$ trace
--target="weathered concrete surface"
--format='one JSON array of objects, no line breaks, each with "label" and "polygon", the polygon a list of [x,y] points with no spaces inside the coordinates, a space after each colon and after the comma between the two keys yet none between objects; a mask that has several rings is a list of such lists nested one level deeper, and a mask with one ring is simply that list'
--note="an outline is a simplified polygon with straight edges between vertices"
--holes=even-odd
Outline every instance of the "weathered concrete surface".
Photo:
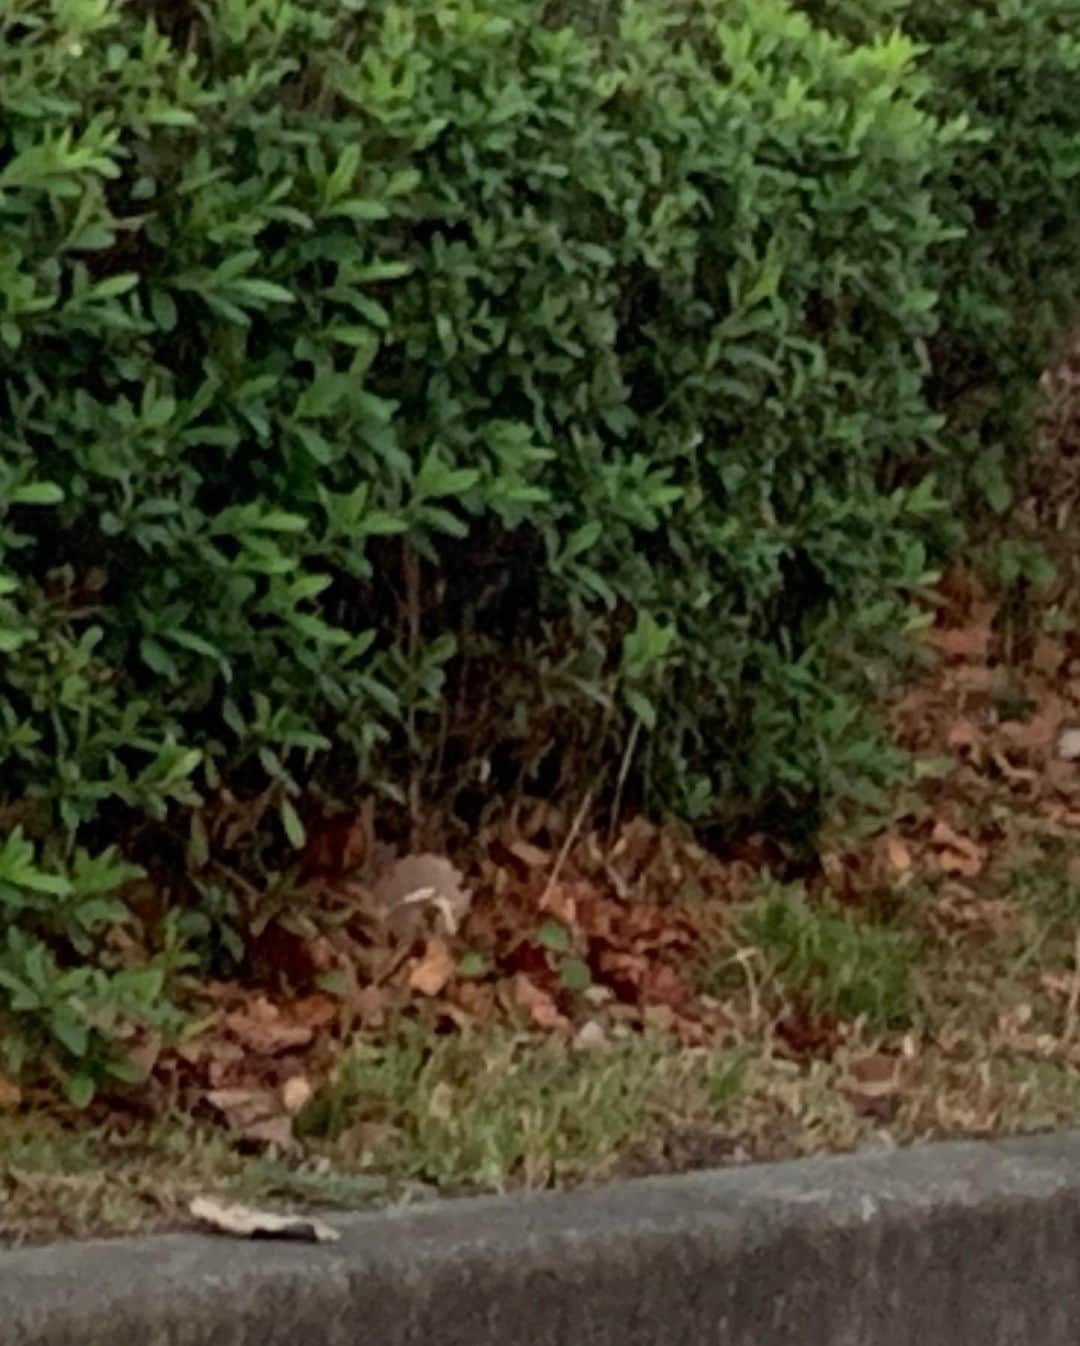
[{"label": "weathered concrete surface", "polygon": [[579,1346],[1014,1346],[1075,1346],[1080,1339],[1080,1138],[1079,1134],[1000,1143],[939,1145],[888,1155],[808,1161],[637,1182],[569,1195],[461,1202],[341,1219],[342,1242],[320,1248],[183,1235],[0,1253],[0,1346]]}]

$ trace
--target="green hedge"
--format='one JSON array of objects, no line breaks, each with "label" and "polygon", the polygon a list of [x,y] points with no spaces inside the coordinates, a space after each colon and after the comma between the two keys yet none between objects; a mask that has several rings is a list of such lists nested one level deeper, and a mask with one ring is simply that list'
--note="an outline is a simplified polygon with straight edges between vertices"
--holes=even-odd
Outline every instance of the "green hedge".
[{"label": "green hedge", "polygon": [[798,0],[799,6],[816,21],[853,42],[865,42],[899,29],[920,45],[918,68],[930,81],[926,105],[943,119],[967,118],[972,133],[934,168],[932,183],[936,209],[957,234],[957,245],[939,254],[933,285],[938,289],[940,328],[932,346],[932,400],[948,419],[941,460],[943,484],[959,501],[982,500],[999,510],[1008,505],[1014,467],[1030,443],[1038,380],[1066,329],[1074,326],[1080,299],[1080,98],[1080,7],[1068,0],[821,0]]},{"label": "green hedge", "polygon": [[[941,416],[927,388],[943,255],[976,293],[983,257],[965,271],[940,183],[975,150],[898,35],[853,47],[775,0],[629,0],[583,21],[537,0],[207,0],[201,7],[149,0],[0,0],[0,758],[11,829],[0,872],[9,932],[0,978],[28,1041],[72,1065],[79,1097],[117,1060],[114,1044],[159,1005],[166,972],[235,938],[235,890],[218,878],[226,868],[254,881],[287,867],[315,800],[372,788],[413,804],[451,800],[465,816],[520,788],[578,793],[589,783],[727,827],[749,814],[809,820],[840,797],[866,798],[891,765],[867,718],[880,662],[905,624],[941,508],[925,465],[940,455]],[[112,899],[132,859],[188,875],[199,902],[123,942],[108,933],[132,912]],[[118,968],[157,938],[164,946],[151,968]]]}]

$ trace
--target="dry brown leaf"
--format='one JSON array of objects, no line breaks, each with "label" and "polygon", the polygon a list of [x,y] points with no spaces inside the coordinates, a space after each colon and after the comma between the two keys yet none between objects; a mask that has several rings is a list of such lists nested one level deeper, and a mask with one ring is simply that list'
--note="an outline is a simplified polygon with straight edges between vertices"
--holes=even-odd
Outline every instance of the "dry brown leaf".
[{"label": "dry brown leaf", "polygon": [[18,1085],[5,1076],[0,1076],[0,1111],[5,1111],[13,1109],[19,1106],[22,1100],[22,1092]]},{"label": "dry brown leaf", "polygon": [[797,1057],[812,1056],[831,1057],[837,1047],[840,1037],[840,1028],[836,1021],[826,1017],[818,1018],[804,1012],[794,1012],[776,1020],[774,1027],[776,1036],[786,1049]]},{"label": "dry brown leaf", "polygon": [[[160,1035],[156,1033],[147,1033],[142,1039],[127,1048],[128,1061],[138,1070],[142,1080],[148,1079],[158,1062],[162,1049],[162,1043]],[[2,1106],[2,1089],[0,1089],[0,1106]]]},{"label": "dry brown leaf", "polygon": [[1040,986],[1052,996],[1068,1001],[1077,994],[1078,975],[1074,972],[1066,972],[1058,970],[1052,970],[1043,974],[1040,978]]},{"label": "dry brown leaf", "polygon": [[526,838],[533,838],[543,831],[558,831],[557,811],[553,807],[549,801],[541,800],[536,802],[525,816],[519,819],[518,828],[520,835]]},{"label": "dry brown leaf", "polygon": [[946,738],[947,746],[954,751],[962,749],[972,749],[979,746],[982,737],[978,729],[969,719],[959,718],[950,725]]},{"label": "dry brown leaf", "polygon": [[958,873],[970,878],[976,875],[982,870],[982,860],[970,854],[966,854],[953,850],[943,850],[938,858],[939,867],[946,873]]},{"label": "dry brown leaf", "polygon": [[174,1049],[176,1057],[192,1066],[203,1066],[213,1060],[227,1062],[242,1062],[245,1057],[244,1049],[236,1042],[210,1037],[205,1029],[199,1034],[177,1044]]},{"label": "dry brown leaf", "polygon": [[429,1117],[438,1121],[449,1121],[453,1115],[456,1096],[454,1087],[447,1080],[442,1080],[435,1085],[428,1100],[427,1112]]},{"label": "dry brown leaf", "polygon": [[561,1014],[553,997],[539,987],[523,973],[516,973],[513,980],[513,997],[516,1004],[528,1012],[533,1021],[539,1027],[569,1033],[571,1026],[569,1020]]},{"label": "dry brown leaf", "polygon": [[569,884],[557,882],[547,889],[539,905],[542,910],[549,912],[565,925],[572,927],[577,924],[577,901]]},{"label": "dry brown leaf", "polygon": [[323,874],[339,876],[360,870],[374,849],[373,801],[368,801],[360,811],[330,819],[309,827],[301,862],[303,873],[308,874]]},{"label": "dry brown leaf", "polygon": [[1061,641],[1042,633],[1036,640],[1031,657],[1031,663],[1034,668],[1052,678],[1059,672],[1065,657],[1065,650]]},{"label": "dry brown leaf", "polygon": [[280,1009],[265,997],[256,997],[247,1005],[226,1015],[224,1022],[230,1033],[252,1051],[261,1055],[273,1055],[307,1045],[313,1038],[313,1029],[309,1024],[292,1022],[283,1015]]},{"label": "dry brown leaf", "polygon": [[652,1007],[663,1007],[674,1011],[686,1008],[694,1000],[694,990],[687,978],[667,964],[658,964],[652,963],[647,966],[642,982],[642,1000]]},{"label": "dry brown leaf", "polygon": [[966,627],[937,630],[931,633],[931,641],[946,657],[955,659],[984,660],[989,652],[992,635],[991,627],[979,624]]},{"label": "dry brown leaf", "polygon": [[304,1025],[314,1032],[327,1027],[334,1022],[340,1012],[339,1002],[329,995],[318,993],[303,997],[290,1003],[287,1008],[289,1018],[295,1023]]},{"label": "dry brown leaf", "polygon": [[1040,773],[1031,768],[1019,767],[1015,766],[1003,752],[993,751],[990,758],[1001,772],[1005,779],[1015,784],[1022,784],[1029,785],[1036,782],[1040,779]]},{"label": "dry brown leaf", "polygon": [[205,1095],[206,1101],[222,1115],[230,1129],[247,1141],[287,1150],[293,1146],[292,1117],[283,1110],[283,1101],[277,1092],[269,1089],[236,1087],[211,1090]]},{"label": "dry brown leaf", "polygon": [[333,951],[328,948],[327,941],[309,932],[303,933],[286,927],[276,920],[268,924],[252,942],[251,954],[253,966],[297,986],[310,984],[314,979],[333,965]]},{"label": "dry brown leaf", "polygon": [[1040,1036],[1027,1030],[1033,1019],[1032,1005],[1024,1003],[1000,1012],[997,1017],[996,1047],[1027,1054],[1037,1054],[1039,1050]]},{"label": "dry brown leaf", "polygon": [[863,1099],[876,1100],[891,1097],[902,1089],[902,1078],[899,1059],[881,1052],[868,1054],[848,1061],[842,1085],[848,1093],[855,1094]]},{"label": "dry brown leaf", "polygon": [[1057,738],[1064,708],[1062,703],[1053,698],[1050,703],[1026,721],[1009,720],[1001,724],[999,731],[1001,737],[1013,747],[1031,751],[1049,750]]},{"label": "dry brown leaf", "polygon": [[408,983],[411,988],[423,995],[431,997],[439,995],[445,988],[453,976],[455,968],[455,962],[452,952],[444,940],[432,939],[427,942],[424,953],[415,963],[411,969]]},{"label": "dry brown leaf", "polygon": [[475,1011],[463,1005],[459,1005],[445,998],[438,1001],[436,1007],[439,1015],[453,1023],[456,1028],[463,1031],[475,1025],[476,1015]]},{"label": "dry brown leaf", "polygon": [[941,892],[932,905],[932,915],[937,925],[948,931],[975,931],[1000,932],[1014,923],[1018,912],[1007,899],[981,897],[969,887],[953,880],[944,885]]},{"label": "dry brown leaf", "polygon": [[552,861],[550,852],[527,841],[519,838],[511,843],[508,850],[529,869],[542,868],[549,865]]},{"label": "dry brown leaf", "polygon": [[649,965],[647,958],[641,954],[623,952],[617,949],[606,949],[601,954],[598,961],[600,971],[617,995],[624,999],[636,999],[639,993]]},{"label": "dry brown leaf", "polygon": [[1063,793],[1067,793],[1078,785],[1076,769],[1072,763],[1055,758],[1044,762],[1042,769],[1042,776],[1048,786]]},{"label": "dry brown leaf", "polygon": [[189,1211],[195,1219],[221,1233],[243,1238],[259,1238],[320,1243],[336,1242],[340,1236],[338,1231],[324,1222],[309,1216],[284,1215],[237,1204],[226,1203],[210,1197],[199,1197],[190,1202]]},{"label": "dry brown leaf", "polygon": [[981,871],[985,862],[985,851],[970,838],[962,835],[943,820],[939,820],[933,829],[932,840],[940,849],[938,863],[943,872],[960,874],[966,877],[973,877]]},{"label": "dry brown leaf", "polygon": [[992,680],[991,670],[988,666],[979,664],[957,666],[951,669],[946,686],[952,685],[962,692],[987,692],[990,688]]},{"label": "dry brown leaf", "polygon": [[278,1100],[271,1090],[252,1087],[231,1087],[212,1090],[205,1095],[206,1101],[223,1115],[232,1127],[243,1131],[249,1125],[279,1112]]},{"label": "dry brown leaf", "polygon": [[496,989],[492,984],[464,981],[454,986],[454,996],[461,1010],[471,1022],[488,1020],[496,1010]]},{"label": "dry brown leaf", "polygon": [[285,1081],[281,1087],[281,1103],[286,1113],[290,1116],[294,1116],[299,1113],[312,1098],[314,1091],[312,1086],[305,1076],[297,1075]]},{"label": "dry brown leaf", "polygon": [[389,993],[385,987],[370,985],[358,988],[349,1005],[365,1028],[379,1028],[385,1021],[390,999]]},{"label": "dry brown leaf", "polygon": [[281,1151],[287,1151],[296,1147],[292,1127],[292,1119],[284,1114],[251,1124],[242,1134],[246,1141],[262,1145]]},{"label": "dry brown leaf", "polygon": [[884,840],[884,851],[887,859],[892,868],[901,873],[909,871],[912,866],[912,860],[909,848],[901,838],[890,834]]},{"label": "dry brown leaf", "polygon": [[642,1010],[642,1021],[645,1027],[661,1033],[670,1032],[676,1021],[675,1011],[668,1004],[649,1004]]}]

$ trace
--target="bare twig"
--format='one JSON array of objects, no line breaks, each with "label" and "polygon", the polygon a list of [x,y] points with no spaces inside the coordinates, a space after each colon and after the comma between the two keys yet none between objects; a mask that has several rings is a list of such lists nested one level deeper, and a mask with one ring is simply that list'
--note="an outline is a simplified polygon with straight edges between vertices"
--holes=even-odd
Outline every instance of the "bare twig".
[{"label": "bare twig", "polygon": [[546,905],[556,884],[592,802],[594,788],[590,787],[586,792],[578,809],[549,876],[540,902],[541,908]]},{"label": "bare twig", "polygon": [[636,719],[628,738],[626,747],[621,760],[610,815],[608,838],[610,842],[618,824],[623,792],[641,731],[641,719]]},{"label": "bare twig", "polygon": [[[402,543],[402,566],[406,597],[407,645],[410,673],[415,673],[415,665],[420,643],[420,592],[421,578],[419,557],[404,537]],[[421,788],[418,768],[414,767],[408,786],[408,801],[411,820],[414,828],[419,821]],[[415,707],[411,699],[407,712],[407,728],[410,750],[415,761],[416,718]]]}]

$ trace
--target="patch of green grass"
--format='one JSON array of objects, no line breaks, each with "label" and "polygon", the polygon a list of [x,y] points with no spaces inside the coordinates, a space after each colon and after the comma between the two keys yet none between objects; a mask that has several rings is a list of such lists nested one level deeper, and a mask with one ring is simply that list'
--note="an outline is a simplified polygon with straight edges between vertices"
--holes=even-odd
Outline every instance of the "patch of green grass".
[{"label": "patch of green grass", "polygon": [[312,1101],[301,1120],[306,1136],[325,1139],[332,1162],[350,1168],[358,1163],[372,1170],[450,1190],[536,1188],[609,1176],[629,1152],[680,1126],[717,1121],[739,1093],[739,1066],[731,1052],[680,1049],[668,1039],[634,1036],[589,1050],[572,1050],[558,1040],[540,1040],[506,1032],[433,1038],[417,1028],[403,1027],[394,1037],[377,1044],[358,1041],[340,1063],[335,1079]]},{"label": "patch of green grass", "polygon": [[187,1205],[193,1196],[209,1193],[230,1199],[275,1204],[356,1205],[372,1197],[372,1179],[328,1172],[309,1156],[286,1162],[242,1153],[229,1137],[184,1120],[138,1124],[123,1132],[82,1123],[77,1129],[34,1111],[0,1118],[0,1242],[9,1244],[88,1235],[116,1235],[172,1227],[188,1222]]},{"label": "patch of green grass", "polygon": [[233,1137],[182,1118],[167,1122],[130,1122],[122,1129],[92,1124],[83,1113],[63,1117],[30,1111],[0,1115],[0,1244],[171,1229],[191,1223],[186,1207],[194,1196],[207,1194],[269,1207],[360,1207],[378,1200],[405,1199],[419,1187],[450,1192],[564,1185],[613,1176],[636,1151],[659,1149],[670,1132],[691,1128],[721,1130],[741,1090],[742,1060],[731,1051],[687,1049],[662,1036],[615,1038],[589,1049],[575,1049],[556,1039],[499,1032],[433,1037],[420,1026],[406,1024],[376,1045],[359,1039],[344,1053],[334,1080],[320,1091],[302,1116],[297,1151],[279,1159],[247,1153]]},{"label": "patch of green grass", "polygon": [[799,889],[775,889],[770,897],[750,914],[743,926],[744,934],[770,957],[775,975],[787,992],[805,1002],[814,1012],[848,1019],[863,1018],[871,1027],[886,1028],[909,1023],[914,1007],[912,967],[918,944],[909,932],[881,925],[866,923],[813,906]]},{"label": "patch of green grass", "polygon": [[1056,855],[1045,846],[1040,856],[1015,864],[1004,880],[1004,893],[1037,915],[1051,922],[1073,924],[1080,920],[1080,885],[1069,876],[1066,855]]},{"label": "patch of green grass", "polygon": [[[1016,1134],[1076,1123],[1080,1082],[1070,1061],[1021,1057],[974,1028],[943,1050],[930,1035],[901,1064],[899,1035],[872,1039],[858,1034],[829,1060],[794,1061],[746,1041],[741,1050],[685,1049],[663,1037],[614,1039],[589,1051],[509,1032],[430,1038],[418,1027],[401,1027],[379,1044],[358,1040],[343,1059],[337,1076],[308,1106],[299,1150],[286,1160],[244,1154],[227,1136],[183,1120],[73,1129],[48,1113],[0,1114],[0,1241],[8,1244],[184,1227],[190,1198],[206,1194],[272,1208],[357,1207],[379,1200],[404,1200],[419,1189],[455,1192],[571,1184],[621,1175],[854,1149],[869,1143],[900,1144],[940,1136]],[[858,1095],[858,1063],[866,1054],[885,1050],[897,1058],[896,1093]]]}]

